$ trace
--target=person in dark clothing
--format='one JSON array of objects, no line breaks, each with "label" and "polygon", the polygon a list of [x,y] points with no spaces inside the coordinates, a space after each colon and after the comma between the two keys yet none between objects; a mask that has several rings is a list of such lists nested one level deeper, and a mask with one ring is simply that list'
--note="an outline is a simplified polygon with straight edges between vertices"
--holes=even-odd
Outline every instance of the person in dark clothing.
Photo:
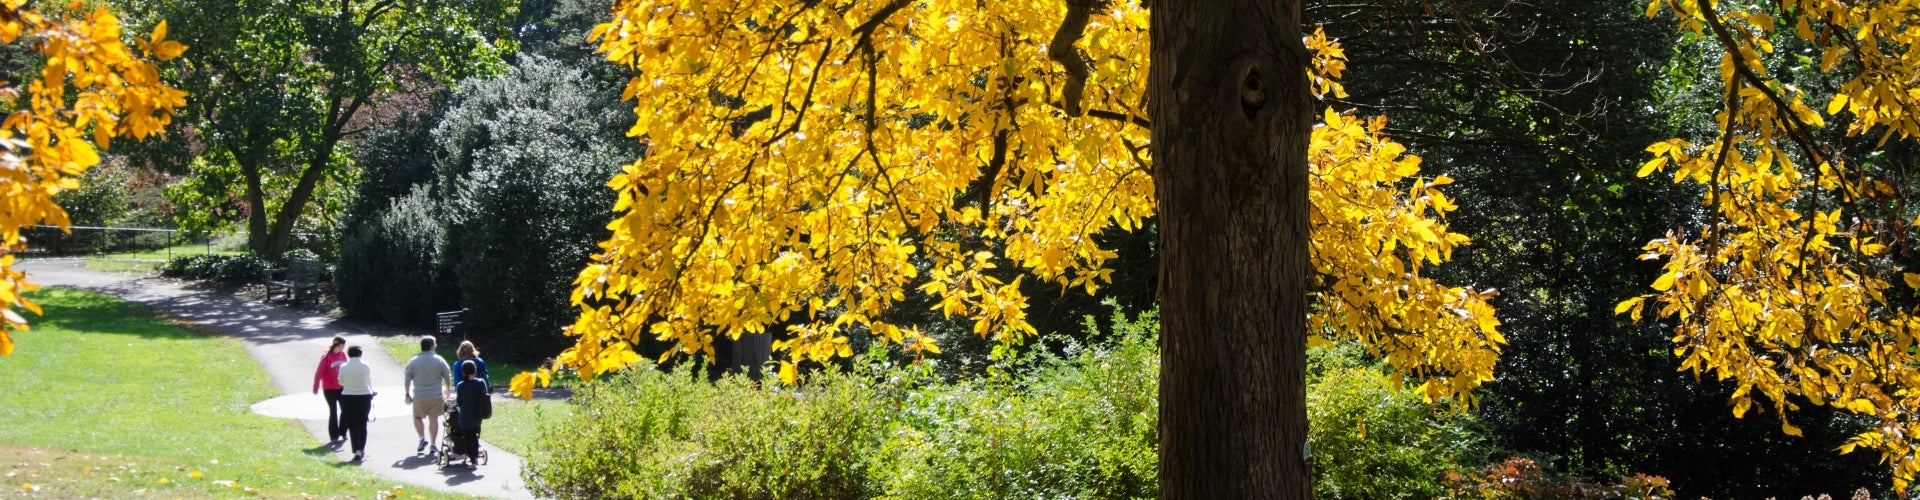
[{"label": "person in dark clothing", "polygon": [[455,444],[456,453],[467,456],[470,464],[474,464],[479,454],[479,437],[483,420],[491,417],[491,402],[488,395],[490,391],[485,380],[477,376],[477,366],[473,363],[462,363],[461,368],[462,381],[457,384],[455,391],[458,414],[457,418],[460,432],[459,439]]}]

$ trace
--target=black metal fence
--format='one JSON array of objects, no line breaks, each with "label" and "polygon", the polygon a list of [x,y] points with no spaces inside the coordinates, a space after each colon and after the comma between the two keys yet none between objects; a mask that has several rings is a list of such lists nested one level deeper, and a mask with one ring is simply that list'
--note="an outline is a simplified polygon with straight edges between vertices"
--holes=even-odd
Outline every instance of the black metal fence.
[{"label": "black metal fence", "polygon": [[31,257],[85,257],[104,261],[123,262],[134,267],[127,269],[157,268],[177,256],[213,253],[213,239],[188,239],[177,229],[82,226],[70,226],[66,232],[54,226],[41,225],[24,230],[25,247],[19,254]]}]

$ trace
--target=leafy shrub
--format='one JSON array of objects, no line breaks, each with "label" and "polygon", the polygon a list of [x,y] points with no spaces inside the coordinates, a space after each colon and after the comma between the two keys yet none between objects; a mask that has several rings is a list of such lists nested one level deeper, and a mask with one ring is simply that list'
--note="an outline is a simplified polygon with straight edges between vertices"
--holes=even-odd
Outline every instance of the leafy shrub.
[{"label": "leafy shrub", "polygon": [[1445,474],[1461,469],[1461,462],[1474,463],[1484,454],[1482,441],[1473,431],[1470,416],[1424,403],[1419,393],[1398,388],[1381,368],[1362,361],[1355,345],[1310,349],[1308,400],[1309,438],[1316,496],[1323,498],[1436,498],[1445,492]]},{"label": "leafy shrub", "polygon": [[[433,312],[466,308],[462,333],[485,346],[492,357],[507,361],[535,361],[570,344],[560,332],[578,313],[570,302],[571,283],[605,234],[615,194],[603,185],[622,165],[640,156],[641,145],[624,135],[632,120],[629,108],[619,105],[618,92],[626,79],[599,76],[531,54],[521,54],[515,66],[500,76],[463,80],[444,110],[411,116],[372,136],[358,153],[365,172],[347,209],[340,252],[339,298],[347,314],[414,326],[430,326]],[[583,4],[566,7],[567,12],[587,13]]]},{"label": "leafy shrub", "polygon": [[1024,376],[951,384],[932,384],[907,394],[886,450],[892,463],[884,480],[888,496],[904,498],[1136,498],[1157,496],[1158,390],[1159,359],[1154,330],[1158,320],[1150,315],[1133,322],[1115,315],[1116,338],[1113,345],[1084,349],[1059,336],[1054,341],[1067,343],[1065,358],[1039,351],[1022,361]]},{"label": "leafy shrub", "polygon": [[615,193],[605,188],[605,181],[640,154],[638,142],[624,137],[632,119],[628,108],[618,105],[618,84],[594,80],[585,71],[526,54],[510,71],[495,78],[464,81],[455,96],[456,103],[433,132],[441,156],[438,165],[440,203],[446,216],[448,257],[471,337],[492,346],[488,351],[510,359],[533,360],[572,344],[560,331],[579,314],[569,301],[573,280],[607,232]]},{"label": "leafy shrub", "polygon": [[577,408],[571,417],[544,431],[539,450],[528,459],[526,473],[535,495],[565,498],[861,498],[875,495],[869,478],[887,421],[887,402],[873,384],[846,373],[823,373],[811,378],[808,386],[798,390],[762,390],[743,377],[728,377],[712,384],[699,377],[640,369],[583,387],[573,395]]},{"label": "leafy shrub", "polygon": [[[697,371],[668,374],[649,369],[587,384],[575,393],[576,412],[546,430],[527,463],[536,493],[560,497],[901,498],[1136,498],[1157,496],[1158,390],[1159,358],[1155,317],[1148,315],[1135,320],[1117,317],[1103,344],[1085,348],[1059,336],[1049,340],[1060,349],[1038,350],[998,366],[988,378],[942,383],[926,365],[883,368],[884,353],[872,353],[851,371],[810,374],[802,389],[760,388],[737,376],[709,384]],[[1311,364],[1308,413],[1315,419],[1311,436],[1318,496],[1330,498],[1433,498],[1446,494],[1445,475],[1481,453],[1471,417],[1425,406],[1416,394],[1396,389],[1386,376],[1351,349],[1316,349]]]},{"label": "leafy shrub", "polygon": [[458,303],[449,265],[443,254],[446,241],[446,228],[438,209],[422,185],[410,193],[392,201],[388,209],[372,214],[343,239],[337,282],[338,299],[343,310],[357,317],[368,317],[400,325],[430,326],[436,312],[454,309]]},{"label": "leafy shrub", "polygon": [[205,255],[176,256],[161,267],[162,275],[190,279],[212,279],[231,282],[256,281],[262,279],[268,269],[275,267],[268,259],[252,254],[226,255]]}]

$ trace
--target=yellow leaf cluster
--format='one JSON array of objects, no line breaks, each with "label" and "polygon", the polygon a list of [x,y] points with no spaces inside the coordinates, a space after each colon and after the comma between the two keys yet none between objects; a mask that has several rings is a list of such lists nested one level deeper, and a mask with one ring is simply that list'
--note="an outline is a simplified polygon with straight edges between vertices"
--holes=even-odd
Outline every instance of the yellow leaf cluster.
[{"label": "yellow leaf cluster", "polygon": [[[0,81],[0,105],[9,111],[0,125],[0,193],[5,193],[0,211],[0,313],[5,326],[0,329],[0,355],[10,354],[13,346],[9,331],[28,328],[15,306],[39,314],[39,307],[21,296],[34,288],[14,266],[13,253],[24,247],[21,230],[42,223],[66,228],[68,216],[52,199],[53,194],[78,187],[78,176],[99,162],[113,137],[145,138],[161,133],[175,108],[185,105],[185,93],[161,83],[157,66],[123,44],[119,20],[105,8],[82,13],[77,2],[55,15],[46,15],[26,6],[24,2],[9,1],[0,7],[0,43],[25,42],[45,59],[45,65],[26,83]],[[166,28],[163,21],[150,36],[136,41],[146,56],[163,61],[180,55],[187,47],[165,38]]]},{"label": "yellow leaf cluster", "polygon": [[[696,1],[625,0],[592,35],[608,58],[636,70],[624,92],[639,117],[629,134],[650,144],[648,156],[624,167],[607,185],[619,194],[610,236],[578,277],[572,299],[582,313],[568,331],[578,340],[555,364],[589,376],[608,367],[587,361],[607,345],[630,345],[649,337],[673,347],[666,355],[711,355],[713,339],[780,329],[780,379],[793,383],[800,364],[850,356],[849,339],[862,334],[916,356],[939,354],[939,347],[917,328],[880,319],[914,291],[932,297],[934,310],[1005,346],[1034,335],[1021,286],[1029,278],[1092,294],[1110,282],[1115,252],[1098,244],[1103,233],[1140,229],[1155,212],[1145,88],[1148,52],[1147,12],[1134,1],[1092,2],[1079,38],[1056,38],[1072,2],[710,0]],[[1379,135],[1381,123],[1327,113],[1329,123],[1315,131],[1314,229],[1338,236],[1315,237],[1315,260],[1325,291],[1314,321],[1330,333],[1374,342],[1390,360],[1429,381],[1429,396],[1467,398],[1467,390],[1489,379],[1500,341],[1486,293],[1443,287],[1419,275],[1421,266],[1441,263],[1467,238],[1448,232],[1438,215],[1455,207],[1438,189],[1447,178],[1417,179],[1419,161]],[[1315,51],[1315,92],[1336,94],[1344,59],[1338,44],[1317,33],[1306,41]],[[1070,71],[1061,54],[1079,58],[1086,71]],[[1048,50],[1055,39],[1072,40],[1071,52]]]},{"label": "yellow leaf cluster", "polygon": [[1386,122],[1381,118],[1362,120],[1344,117],[1328,109],[1310,137],[1310,194],[1313,237],[1310,247],[1316,283],[1309,331],[1362,341],[1376,355],[1404,372],[1425,380],[1421,389],[1427,400],[1451,399],[1473,403],[1471,389],[1491,380],[1504,338],[1496,331],[1499,323],[1487,301],[1498,292],[1447,287],[1421,274],[1423,267],[1448,261],[1454,248],[1469,243],[1467,236],[1447,231],[1443,214],[1458,207],[1436,187],[1453,182],[1449,177],[1413,178],[1419,171],[1419,157],[1402,155],[1406,148],[1379,135]]},{"label": "yellow leaf cluster", "polygon": [[[1877,168],[1847,161],[1842,147],[1818,139],[1829,122],[1845,124],[1845,137],[1869,133],[1867,144],[1883,147],[1890,139],[1911,140],[1919,130],[1920,92],[1910,83],[1920,76],[1920,32],[1908,28],[1920,22],[1920,14],[1896,2],[1840,2],[1828,0],[1790,0],[1748,11],[1736,4],[1657,0],[1649,4],[1649,17],[1668,7],[1684,29],[1719,41],[1724,50],[1720,77],[1726,88],[1714,143],[1695,144],[1676,138],[1649,146],[1653,158],[1642,165],[1640,176],[1671,170],[1675,181],[1705,185],[1704,201],[1716,217],[1691,237],[1677,231],[1646,245],[1644,259],[1667,259],[1649,294],[1618,303],[1615,311],[1638,320],[1649,306],[1657,317],[1676,320],[1674,342],[1684,370],[1732,382],[1737,388],[1731,400],[1736,417],[1759,404],[1771,405],[1781,416],[1783,433],[1799,435],[1786,416],[1802,400],[1881,418],[1881,426],[1851,438],[1840,450],[1876,449],[1893,468],[1896,489],[1904,491],[1920,469],[1913,438],[1920,430],[1911,409],[1920,406],[1920,360],[1913,349],[1920,316],[1887,300],[1895,281],[1920,290],[1920,277],[1889,258],[1889,243],[1913,226],[1880,210],[1896,194]],[[1768,64],[1775,40],[1792,35],[1821,54],[1820,69],[1844,81],[1822,111],[1807,106],[1807,93],[1772,76]]]}]

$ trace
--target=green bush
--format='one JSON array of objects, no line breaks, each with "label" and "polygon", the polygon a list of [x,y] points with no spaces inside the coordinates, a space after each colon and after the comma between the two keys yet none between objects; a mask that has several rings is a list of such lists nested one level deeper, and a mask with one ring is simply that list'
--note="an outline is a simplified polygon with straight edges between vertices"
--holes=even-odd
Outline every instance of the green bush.
[{"label": "green bush", "polygon": [[266,271],[276,266],[270,260],[253,254],[227,255],[207,254],[174,257],[161,267],[164,276],[192,279],[209,279],[232,282],[256,281],[262,279]]},{"label": "green bush", "polygon": [[536,494],[560,497],[913,498],[1151,497],[1157,495],[1157,351],[1148,320],[1122,324],[1125,332],[1113,346],[1084,349],[1070,347],[1065,356],[1031,355],[991,379],[960,383],[938,383],[924,366],[884,369],[867,362],[849,373],[832,370],[809,374],[803,389],[764,388],[737,376],[709,384],[704,377],[645,370],[585,385],[575,394],[576,412],[545,431],[527,465]]},{"label": "green bush", "polygon": [[630,109],[618,104],[618,84],[595,80],[583,70],[527,54],[504,75],[465,81],[454,95],[454,105],[433,132],[440,153],[438,194],[447,227],[445,257],[450,260],[469,336],[507,359],[535,362],[572,344],[560,331],[573,323],[580,311],[569,302],[573,281],[607,233],[616,193],[605,188],[606,180],[640,155],[639,143],[624,136],[632,121]]},{"label": "green bush", "polygon": [[1309,438],[1316,496],[1322,498],[1384,499],[1389,498],[1434,498],[1446,493],[1446,474],[1463,469],[1462,464],[1475,464],[1487,453],[1482,439],[1473,431],[1473,418],[1448,407],[1425,404],[1418,392],[1398,387],[1381,368],[1362,361],[1355,346],[1310,349],[1310,371],[1308,392]]},{"label": "green bush", "polygon": [[[1115,317],[1115,332],[1089,335],[1102,343],[1085,348],[1064,337],[1049,337],[1042,348],[997,366],[987,378],[942,383],[926,365],[884,368],[885,353],[872,352],[850,370],[809,373],[801,389],[759,387],[739,377],[708,383],[704,377],[645,370],[584,385],[575,395],[576,412],[546,429],[529,458],[528,472],[537,494],[571,498],[609,497],[846,498],[1144,498],[1158,496],[1158,375],[1157,320],[1150,314],[1137,320]],[[1315,349],[1310,356],[1308,407],[1316,495],[1327,498],[1433,498],[1446,494],[1448,472],[1467,471],[1486,453],[1471,416],[1425,405],[1417,394],[1396,388],[1383,372],[1350,349]]]},{"label": "green bush", "polygon": [[355,317],[378,319],[389,323],[420,327],[432,327],[436,312],[456,309],[458,302],[449,265],[445,258],[446,229],[437,207],[423,186],[392,201],[388,209],[370,214],[367,220],[356,224],[342,242],[337,283],[338,299],[343,310]]},{"label": "green bush", "polygon": [[1158,388],[1159,359],[1152,315],[1133,322],[1116,315],[1117,334],[1112,345],[1083,349],[1062,337],[1054,339],[1067,345],[1064,358],[1039,351],[1013,367],[1021,376],[951,384],[933,384],[908,393],[886,451],[892,463],[884,480],[888,496],[900,498],[1140,498],[1157,496]]},{"label": "green bush", "polygon": [[563,498],[859,498],[875,496],[870,471],[885,430],[888,404],[872,384],[845,373],[825,373],[812,377],[808,386],[799,390],[761,389],[742,377],[727,377],[715,384],[681,374],[642,369],[585,386],[574,394],[577,409],[572,416],[543,431],[541,443],[527,462],[526,474],[536,495]]}]

